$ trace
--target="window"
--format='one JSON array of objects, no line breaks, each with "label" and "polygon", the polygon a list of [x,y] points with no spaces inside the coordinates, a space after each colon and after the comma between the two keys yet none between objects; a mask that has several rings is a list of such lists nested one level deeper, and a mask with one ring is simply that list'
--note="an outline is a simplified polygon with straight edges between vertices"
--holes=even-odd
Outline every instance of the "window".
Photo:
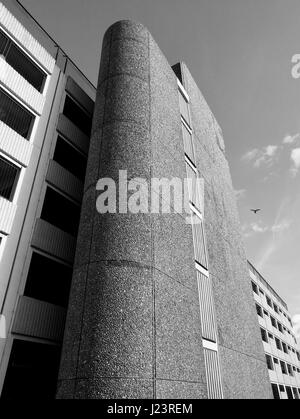
[{"label": "window", "polygon": [[12,41],[0,30],[0,53],[5,59],[7,63],[25,79],[36,89],[40,92],[42,92],[46,78],[46,74]]},{"label": "window", "polygon": [[266,354],[266,359],[267,365],[269,370],[274,370],[274,368],[271,356],[267,355]]},{"label": "window", "polygon": [[267,317],[269,317],[269,313],[265,310],[264,311],[264,315]]},{"label": "window", "polygon": [[256,309],[258,316],[262,317],[263,319],[263,312],[262,308],[258,305],[256,303]]},{"label": "window", "polygon": [[285,389],[283,385],[281,385],[279,386],[280,392],[285,392]]},{"label": "window", "polygon": [[263,329],[261,329],[261,333],[262,339],[264,342],[268,343],[268,341],[267,332]]},{"label": "window", "polygon": [[63,112],[64,115],[70,120],[84,133],[88,136],[90,136],[92,122],[92,118],[73,100],[68,96],[66,96]]},{"label": "window", "polygon": [[258,296],[258,289],[257,285],[253,282],[251,282],[252,286],[252,288],[253,292],[255,292]]},{"label": "window", "polygon": [[26,400],[34,398],[45,400],[50,400],[55,399],[60,358],[60,354],[61,350],[59,346],[32,342],[15,339],[13,344],[1,398],[5,400]]},{"label": "window", "polygon": [[291,388],[291,387],[286,386],[286,390],[288,397],[288,399],[293,399],[293,394]]},{"label": "window", "polygon": [[272,308],[273,306],[272,307],[272,302],[270,298],[267,296],[266,295],[266,300],[268,305]]},{"label": "window", "polygon": [[263,295],[264,295],[264,291],[260,288],[259,287],[259,292]]},{"label": "window", "polygon": [[26,139],[29,139],[33,125],[35,117],[28,111],[14,100],[0,88],[0,120],[20,135]]},{"label": "window", "polygon": [[10,201],[13,200],[21,169],[11,163],[7,160],[0,156],[0,196]]},{"label": "window", "polygon": [[278,329],[283,335],[283,329],[282,325],[278,322]]},{"label": "window", "polygon": [[275,384],[271,384],[272,386],[273,395],[274,399],[280,399],[280,395],[278,390],[278,386]]},{"label": "window", "polygon": [[79,179],[84,181],[85,177],[87,160],[82,154],[69,144],[69,143],[59,136],[57,140],[56,146],[54,154],[53,159],[63,167]]},{"label": "window", "polygon": [[290,366],[292,365],[287,364],[287,366],[288,372],[290,376],[294,376],[292,367]]},{"label": "window", "polygon": [[283,341],[282,344],[283,350],[287,355],[288,353],[288,351],[287,346]]},{"label": "window", "polygon": [[278,350],[282,350],[281,343],[279,339],[277,338],[275,338],[276,346]]},{"label": "window", "polygon": [[281,369],[281,370],[284,375],[288,375],[287,373],[287,369],[286,364],[282,361],[280,361]]},{"label": "window", "polygon": [[277,358],[273,358],[274,364],[279,364],[279,360]]},{"label": "window", "polygon": [[296,388],[291,389],[293,390],[294,399],[299,399],[299,395],[298,392]]},{"label": "window", "polygon": [[268,337],[271,339],[274,339],[274,336],[270,333],[268,333]]},{"label": "window", "polygon": [[277,329],[277,324],[275,319],[271,316],[271,318],[270,316],[272,326]]},{"label": "window", "polygon": [[275,304],[273,305],[274,311],[278,314],[279,314],[279,310],[277,305]]},{"label": "window", "polygon": [[76,205],[71,201],[53,189],[48,187],[46,193],[42,210],[41,217],[44,220],[66,232],[76,237],[78,228],[80,215],[80,207]]},{"label": "window", "polygon": [[72,277],[72,270],[71,268],[53,260],[34,252],[32,256],[27,278],[24,295],[29,297],[63,307],[67,307],[68,303],[70,286]]}]

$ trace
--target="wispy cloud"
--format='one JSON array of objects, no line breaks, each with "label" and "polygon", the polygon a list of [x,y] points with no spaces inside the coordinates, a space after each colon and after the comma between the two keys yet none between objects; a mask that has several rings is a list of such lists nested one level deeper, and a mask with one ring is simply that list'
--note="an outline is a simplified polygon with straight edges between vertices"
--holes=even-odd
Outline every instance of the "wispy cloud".
[{"label": "wispy cloud", "polygon": [[241,189],[239,190],[235,190],[236,199],[239,200],[243,199],[244,198],[246,194],[246,190],[245,189]]},{"label": "wispy cloud", "polygon": [[290,170],[292,174],[295,177],[297,175],[300,168],[300,148],[295,148],[291,151],[291,155],[290,157],[292,162],[292,166]]},{"label": "wispy cloud", "polygon": [[274,224],[271,228],[272,233],[280,233],[284,231],[285,230],[289,229],[289,228],[291,225],[291,221],[286,219],[285,219],[280,222],[281,223]]},{"label": "wispy cloud", "polygon": [[[293,177],[297,175],[300,168],[300,133],[293,134],[295,135],[288,134],[282,139],[282,144],[278,145],[269,145],[261,149],[255,148],[247,152],[242,156],[241,160],[250,163],[252,163],[255,168],[265,167],[269,167],[273,166],[275,162],[279,159],[281,155],[285,150],[289,151],[290,159],[292,165],[290,168],[290,172]],[[269,179],[268,175],[264,180]]]},{"label": "wispy cloud", "polygon": [[291,220],[287,216],[287,212],[289,212],[290,200],[288,197],[285,197],[281,203],[276,215],[275,220],[273,224],[270,229],[272,235],[267,243],[258,263],[257,262],[258,269],[262,269],[273,253],[278,249],[281,244],[281,239],[284,231],[288,230],[292,224]]},{"label": "wispy cloud", "polygon": [[283,144],[293,144],[297,141],[296,140],[300,138],[300,133],[298,133],[294,135],[287,134],[284,138],[283,140]]},{"label": "wispy cloud", "polygon": [[291,225],[291,221],[287,219],[284,219],[280,222],[275,222],[273,225],[269,226],[265,225],[261,222],[253,222],[249,224],[244,224],[242,227],[242,231],[244,235],[245,238],[250,237],[257,233],[259,234],[268,233],[278,234],[283,232],[284,231],[289,229]]},{"label": "wispy cloud", "polygon": [[264,164],[270,166],[273,164],[278,150],[280,146],[274,145],[269,145],[260,150],[258,149],[254,149],[249,151],[242,156],[242,160],[245,161],[249,162],[253,162],[254,167],[258,168]]}]

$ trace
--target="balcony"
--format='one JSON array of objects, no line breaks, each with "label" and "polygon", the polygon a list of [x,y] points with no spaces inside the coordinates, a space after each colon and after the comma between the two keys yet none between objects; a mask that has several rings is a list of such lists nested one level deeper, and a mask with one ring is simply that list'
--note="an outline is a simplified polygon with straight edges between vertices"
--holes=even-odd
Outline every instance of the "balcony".
[{"label": "balcony", "polygon": [[76,243],[76,239],[69,234],[64,232],[58,228],[45,221],[41,219],[37,219],[32,239],[32,247],[39,249],[43,251],[48,254],[58,258],[72,265],[74,259]]},{"label": "balcony", "polygon": [[62,341],[64,330],[66,313],[65,309],[51,304],[23,296],[20,296],[12,329],[12,333],[22,335],[56,341]]}]

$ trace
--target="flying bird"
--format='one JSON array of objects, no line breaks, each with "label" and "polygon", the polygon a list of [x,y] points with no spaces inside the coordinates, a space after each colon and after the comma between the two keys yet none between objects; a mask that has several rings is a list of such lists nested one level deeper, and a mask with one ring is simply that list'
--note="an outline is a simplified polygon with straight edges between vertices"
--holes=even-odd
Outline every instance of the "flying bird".
[{"label": "flying bird", "polygon": [[260,209],[252,209],[249,211],[251,211],[255,214],[256,214],[260,211],[262,210]]}]

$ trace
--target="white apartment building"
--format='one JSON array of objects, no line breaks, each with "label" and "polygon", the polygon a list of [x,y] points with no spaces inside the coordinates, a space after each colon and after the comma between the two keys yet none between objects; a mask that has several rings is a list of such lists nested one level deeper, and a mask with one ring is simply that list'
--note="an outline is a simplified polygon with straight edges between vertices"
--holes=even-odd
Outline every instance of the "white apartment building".
[{"label": "white apartment building", "polygon": [[297,344],[297,341],[293,332],[293,327],[287,304],[281,298],[261,275],[249,261],[249,269],[258,320],[261,329],[261,333],[264,350],[274,397],[276,399],[300,399],[300,355]]},{"label": "white apartment building", "polygon": [[75,250],[89,145],[89,141],[95,96],[95,89],[82,73],[58,45],[40,26],[17,0],[2,0],[0,4],[0,393],[4,399],[27,398],[33,394],[51,398],[55,396],[57,375]]}]

